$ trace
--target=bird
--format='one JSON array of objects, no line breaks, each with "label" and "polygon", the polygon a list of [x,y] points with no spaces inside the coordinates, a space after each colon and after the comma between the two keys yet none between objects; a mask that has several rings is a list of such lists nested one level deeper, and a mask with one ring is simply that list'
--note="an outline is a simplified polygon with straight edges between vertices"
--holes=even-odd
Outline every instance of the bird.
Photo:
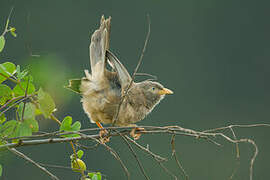
[{"label": "bird", "polygon": [[[117,118],[115,121],[115,126],[136,127],[136,123],[144,119],[167,94],[173,94],[173,91],[165,87],[157,81],[146,80],[141,82],[134,82],[124,65],[120,61],[109,49],[109,45],[111,25],[111,17],[105,19],[104,14],[101,18],[99,28],[92,34],[89,48],[90,56],[91,73],[87,70],[85,70],[85,77],[79,80],[70,80],[69,87],[82,95],[81,103],[82,102],[83,109],[90,119],[91,123],[96,123],[99,128],[103,128],[102,124],[113,124],[117,112],[118,114]],[[118,107],[121,101],[122,100],[120,108]],[[123,101],[121,98],[124,96]]]}]

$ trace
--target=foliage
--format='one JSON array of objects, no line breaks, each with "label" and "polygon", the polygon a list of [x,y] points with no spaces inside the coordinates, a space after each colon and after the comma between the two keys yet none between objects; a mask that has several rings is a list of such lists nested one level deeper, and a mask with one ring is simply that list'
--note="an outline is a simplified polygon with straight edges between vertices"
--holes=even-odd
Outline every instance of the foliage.
[{"label": "foliage", "polygon": [[[79,131],[81,127],[81,123],[78,121],[76,121],[73,125],[72,122],[72,117],[68,116],[66,116],[62,122],[59,130],[62,131],[68,132]],[[76,134],[70,134],[66,135],[62,135],[62,137],[77,137],[80,135]]]},{"label": "foliage", "polygon": [[92,173],[88,173],[89,178],[92,180],[101,180],[101,173],[99,172],[95,173],[91,172]]},{"label": "foliage", "polygon": [[9,15],[8,19],[7,19],[5,28],[2,34],[1,36],[0,34],[0,53],[2,52],[5,46],[6,41],[5,39],[5,35],[9,32],[13,37],[17,37],[17,35],[15,31],[16,31],[16,28],[14,27],[9,27],[10,19],[11,13],[12,15],[13,8],[12,8]]},{"label": "foliage", "polygon": [[84,172],[86,170],[86,166],[83,160],[81,160],[81,159],[83,155],[84,154],[82,150],[80,150],[75,153],[77,154],[73,154],[70,156],[71,162],[71,167],[74,172]]},{"label": "foliage", "polygon": [[[51,119],[56,121],[60,125],[59,130],[65,132],[79,131],[81,127],[81,123],[77,121],[72,124],[72,117],[66,116],[61,123],[53,114],[56,110],[56,106],[54,100],[51,95],[42,89],[35,86],[34,79],[27,69],[21,69],[21,65],[16,65],[11,62],[5,62],[0,64],[0,136],[0,145],[4,145],[10,143],[19,143],[21,137],[28,137],[39,131],[39,124],[36,117],[42,115],[47,119]],[[86,169],[86,165],[81,159],[84,153],[81,149],[75,154],[71,154],[71,169],[76,172],[81,172],[83,177],[88,178],[83,174]],[[0,36],[0,53],[3,51],[6,43],[6,34],[10,33],[13,37],[17,37],[16,28],[9,26],[12,9],[6,22],[6,26],[3,32]],[[68,134],[60,136],[63,138],[79,137],[79,134]],[[14,117],[6,117],[7,112],[13,109]],[[91,175],[91,179],[102,179],[97,175]],[[0,176],[2,176],[2,166],[0,163]]]},{"label": "foliage", "polygon": [[[39,105],[36,100],[36,96],[35,87],[32,82],[33,78],[29,75],[26,75],[26,70],[23,76],[20,72],[16,72],[16,65],[10,62],[6,62],[1,64],[0,65],[0,74],[1,78],[0,91],[0,95],[1,113],[0,130],[1,144],[5,144],[8,141],[7,138],[14,138],[12,142],[16,142],[16,137],[27,136],[31,136],[33,132],[37,132],[39,128],[38,123],[35,118],[36,114],[35,113],[36,109],[39,109]],[[15,119],[9,120],[5,117],[5,112],[11,109],[15,109],[16,114]],[[14,86],[6,84],[3,84],[8,80],[13,82]],[[18,75],[21,79],[19,81]]]},{"label": "foliage", "polygon": [[[83,160],[81,159],[84,153],[83,150],[79,150],[76,152],[76,156],[75,154],[73,154],[70,156],[71,162],[71,167],[74,172],[81,172],[86,170],[86,166]],[[89,180],[101,180],[102,177],[100,172],[90,172],[86,175],[91,179]]]},{"label": "foliage", "polygon": [[[39,131],[39,125],[36,119],[37,116],[42,115],[46,118],[55,120],[55,118],[52,118],[53,112],[56,111],[56,106],[54,101],[50,94],[46,92],[41,88],[36,88],[34,81],[34,79],[31,75],[28,70],[21,70],[21,67],[11,62],[5,62],[0,64],[0,111],[0,146],[11,142],[15,143],[19,143],[20,137],[30,136],[34,133]],[[60,125],[59,130],[66,132],[78,131],[81,127],[81,123],[77,121],[72,124],[72,117],[67,116],[63,119],[62,124],[59,120]],[[75,169],[86,170],[86,166],[84,162],[80,159],[83,155],[83,151],[79,150],[76,155],[77,158],[71,160],[72,164],[71,168],[77,172]],[[6,112],[14,108],[15,112],[14,117],[6,117]],[[79,134],[67,134],[60,136],[64,138],[67,137],[79,137]],[[2,166],[0,166],[0,174],[2,171]],[[80,164],[78,167],[78,161]]]}]

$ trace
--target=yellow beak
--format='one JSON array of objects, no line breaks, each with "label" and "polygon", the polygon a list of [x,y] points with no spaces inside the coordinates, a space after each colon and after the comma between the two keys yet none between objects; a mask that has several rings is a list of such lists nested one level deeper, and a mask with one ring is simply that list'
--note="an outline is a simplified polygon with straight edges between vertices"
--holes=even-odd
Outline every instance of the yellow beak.
[{"label": "yellow beak", "polygon": [[158,91],[159,96],[160,95],[173,94],[173,91],[169,90],[171,89],[163,88],[162,90]]}]

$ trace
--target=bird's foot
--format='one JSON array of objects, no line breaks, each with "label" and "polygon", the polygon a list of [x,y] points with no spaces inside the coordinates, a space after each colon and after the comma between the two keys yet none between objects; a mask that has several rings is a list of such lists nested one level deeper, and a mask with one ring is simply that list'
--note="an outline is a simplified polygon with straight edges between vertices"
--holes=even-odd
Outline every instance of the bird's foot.
[{"label": "bird's foot", "polygon": [[108,133],[109,134],[107,130],[103,129],[102,128],[99,132],[100,139],[98,140],[103,144],[104,144],[110,141],[110,137],[107,137]]},{"label": "bird's foot", "polygon": [[144,128],[136,127],[132,129],[130,133],[130,135],[133,139],[134,137],[134,140],[137,140],[141,137],[142,133],[141,132],[145,130]]}]

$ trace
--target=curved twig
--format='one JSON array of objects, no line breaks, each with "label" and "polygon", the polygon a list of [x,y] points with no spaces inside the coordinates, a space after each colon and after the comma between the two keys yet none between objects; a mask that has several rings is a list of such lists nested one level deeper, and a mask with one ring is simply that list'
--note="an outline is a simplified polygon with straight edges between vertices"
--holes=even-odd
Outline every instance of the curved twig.
[{"label": "curved twig", "polygon": [[143,49],[141,55],[137,64],[136,68],[135,68],[131,78],[131,80],[128,86],[125,90],[123,96],[122,95],[121,100],[117,108],[116,114],[115,115],[113,119],[112,125],[113,127],[118,119],[119,112],[122,104],[124,100],[127,95],[129,90],[131,87],[132,83],[133,83],[137,72],[142,62],[143,58],[147,45],[147,44],[149,40],[151,29],[151,24],[149,15],[147,13],[148,25],[148,32],[145,40]]},{"label": "curved twig", "polygon": [[37,167],[50,176],[51,179],[55,180],[59,180],[59,178],[58,177],[54,175],[45,168],[38,163],[33,160],[21,152],[17,150],[14,148],[9,148],[9,152],[10,151],[18,156],[22,157],[22,158],[31,163]]}]

